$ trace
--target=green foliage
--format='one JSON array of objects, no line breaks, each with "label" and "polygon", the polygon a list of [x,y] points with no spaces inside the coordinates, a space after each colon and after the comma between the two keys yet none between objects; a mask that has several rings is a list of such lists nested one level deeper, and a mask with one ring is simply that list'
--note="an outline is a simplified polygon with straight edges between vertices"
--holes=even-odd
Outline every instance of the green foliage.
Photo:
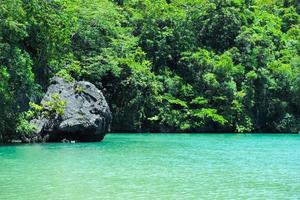
[{"label": "green foliage", "polygon": [[41,105],[31,102],[29,102],[30,108],[31,109],[27,111],[27,117],[30,119],[37,118],[41,115],[44,110],[44,107]]},{"label": "green foliage", "polygon": [[18,136],[23,135],[30,135],[34,133],[36,129],[36,127],[32,124],[30,122],[32,119],[37,118],[41,115],[44,109],[43,106],[36,104],[32,102],[29,102],[30,108],[28,111],[22,112],[19,116],[16,127],[16,132]]},{"label": "green foliage", "polygon": [[188,106],[186,102],[179,99],[175,99],[174,97],[169,94],[166,95],[162,97],[162,98],[168,101],[169,104],[174,106],[174,108],[178,107],[179,108],[187,108]]},{"label": "green foliage", "polygon": [[200,96],[195,98],[191,101],[191,104],[198,105],[207,105],[208,104],[208,100],[203,97]]},{"label": "green foliage", "polygon": [[0,3],[0,104],[1,108],[0,115],[0,139],[5,141],[15,136],[19,116],[22,111],[26,110],[30,98],[38,95],[38,88],[34,81],[34,75],[32,71],[33,62],[32,61],[29,53],[24,48],[24,41],[28,36],[27,29],[28,23],[25,10],[23,6],[23,2],[19,0],[13,1],[5,1],[1,0]]},{"label": "green foliage", "polygon": [[84,92],[84,88],[78,85],[76,85],[75,88],[75,92],[76,94],[80,94],[80,93]]},{"label": "green foliage", "polygon": [[48,116],[52,116],[52,115],[60,117],[61,116],[63,116],[66,105],[67,105],[65,100],[61,100],[60,95],[56,93],[55,93],[51,95],[51,100],[47,101],[44,102],[44,110],[43,115]]},{"label": "green foliage", "polygon": [[74,80],[74,78],[70,75],[66,69],[61,69],[60,71],[55,74],[57,76],[62,78],[66,81],[69,82],[73,82]]},{"label": "green foliage", "polygon": [[209,49],[213,49],[219,52],[224,51],[234,45],[234,41],[240,30],[242,26],[247,25],[249,19],[252,15],[244,1],[238,0],[216,0],[212,1],[207,1],[206,3],[202,3],[203,7],[200,9],[198,9],[191,13],[192,21],[197,33],[197,38],[200,44],[203,45]]},{"label": "green foliage", "polygon": [[193,110],[192,115],[192,117],[198,118],[200,119],[200,123],[205,123],[206,120],[210,120],[214,122],[218,123],[222,125],[223,125],[228,122],[227,121],[224,117],[218,114],[216,109],[207,108],[203,108],[200,110]]},{"label": "green foliage", "polygon": [[36,127],[32,124],[30,124],[29,119],[29,117],[27,113],[25,112],[26,113],[22,113],[19,118],[18,121],[16,129],[16,133],[19,135],[30,135],[34,133],[36,129]]}]

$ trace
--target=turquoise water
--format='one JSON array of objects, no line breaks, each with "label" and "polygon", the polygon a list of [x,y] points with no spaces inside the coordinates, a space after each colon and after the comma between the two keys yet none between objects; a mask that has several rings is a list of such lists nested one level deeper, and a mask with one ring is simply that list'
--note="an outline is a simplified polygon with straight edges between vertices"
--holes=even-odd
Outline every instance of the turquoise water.
[{"label": "turquoise water", "polygon": [[300,135],[197,135],[184,134],[168,135],[159,134],[155,135],[141,135],[119,134],[117,135],[107,135],[104,141],[100,143],[54,144],[31,145],[0,146],[0,199],[7,200],[27,199],[38,200],[47,199],[51,200],[62,199],[74,200],[81,199],[199,199],[300,199]]}]

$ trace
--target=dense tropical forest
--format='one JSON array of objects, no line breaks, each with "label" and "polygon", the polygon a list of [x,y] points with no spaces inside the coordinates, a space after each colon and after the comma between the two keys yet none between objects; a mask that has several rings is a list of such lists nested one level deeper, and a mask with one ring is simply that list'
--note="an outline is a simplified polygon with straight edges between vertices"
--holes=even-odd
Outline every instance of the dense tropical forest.
[{"label": "dense tropical forest", "polygon": [[105,0],[0,0],[0,138],[10,138],[24,132],[29,132],[28,113],[36,108],[48,85],[50,77],[59,76],[68,81],[85,80],[94,84],[103,91],[113,114],[112,131],[117,132],[298,132],[300,128],[300,32],[299,25],[300,3],[296,0],[117,0],[113,1]]}]

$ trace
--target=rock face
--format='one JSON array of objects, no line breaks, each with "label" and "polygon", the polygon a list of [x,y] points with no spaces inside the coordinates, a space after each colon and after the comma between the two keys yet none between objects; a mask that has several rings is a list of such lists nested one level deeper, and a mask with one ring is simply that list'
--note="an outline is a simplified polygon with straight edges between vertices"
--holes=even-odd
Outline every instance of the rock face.
[{"label": "rock face", "polygon": [[51,108],[49,102],[53,101],[54,96],[59,97],[59,101],[63,103],[64,108],[62,113],[48,116],[43,115],[37,119],[32,120],[31,123],[37,127],[36,134],[41,136],[44,141],[53,142],[59,142],[65,139],[68,140],[74,140],[83,142],[100,141],[103,139],[105,134],[109,131],[112,118],[109,107],[101,91],[92,84],[88,82],[83,81],[70,83],[59,77],[55,77],[50,80],[50,85],[48,88],[47,92],[41,102],[41,104],[46,110]]}]

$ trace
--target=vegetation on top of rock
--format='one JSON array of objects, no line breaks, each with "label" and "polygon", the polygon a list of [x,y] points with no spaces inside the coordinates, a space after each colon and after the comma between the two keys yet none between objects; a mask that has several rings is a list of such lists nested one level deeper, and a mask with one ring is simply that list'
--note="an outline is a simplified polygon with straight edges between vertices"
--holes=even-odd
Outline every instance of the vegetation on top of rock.
[{"label": "vegetation on top of rock", "polygon": [[83,87],[79,85],[75,85],[75,93],[79,94],[83,92],[84,92],[84,88]]},{"label": "vegetation on top of rock", "polygon": [[53,93],[51,96],[52,99],[48,101],[45,101],[44,104],[45,105],[44,108],[45,112],[43,113],[45,116],[49,116],[53,115],[58,116],[58,117],[63,115],[64,113],[65,108],[67,103],[66,100],[61,100],[60,95],[57,93]]}]

